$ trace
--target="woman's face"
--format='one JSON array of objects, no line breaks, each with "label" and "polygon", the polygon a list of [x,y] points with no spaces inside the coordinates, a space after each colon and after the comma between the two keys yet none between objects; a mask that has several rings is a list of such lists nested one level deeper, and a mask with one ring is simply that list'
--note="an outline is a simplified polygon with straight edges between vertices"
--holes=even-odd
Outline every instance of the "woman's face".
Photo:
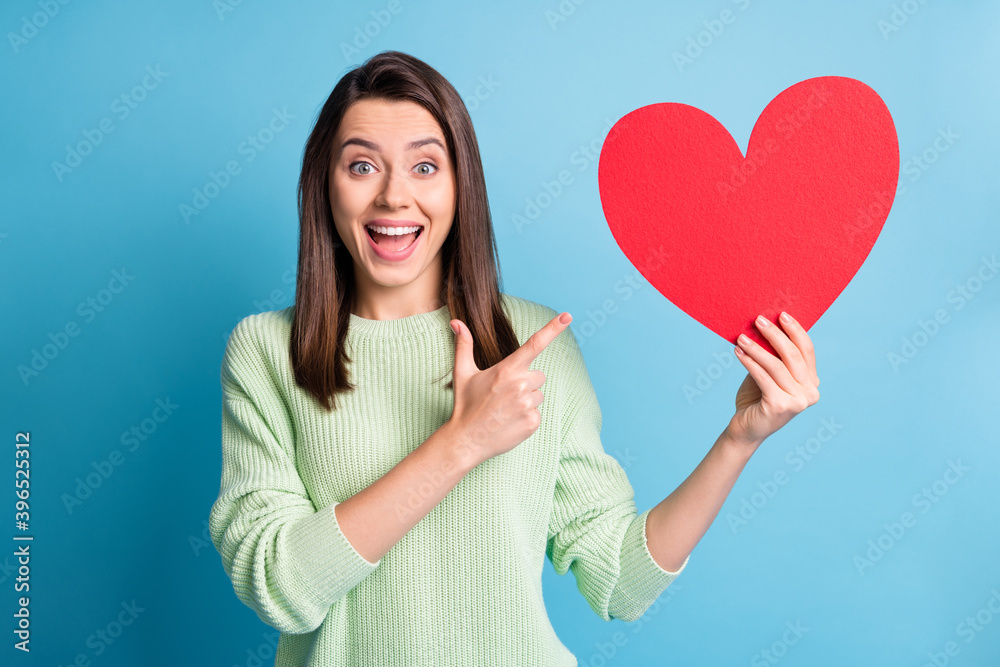
[{"label": "woman's face", "polygon": [[[366,299],[405,296],[405,300],[437,303],[442,279],[441,247],[451,228],[456,211],[456,179],[443,132],[431,113],[415,102],[366,99],[354,103],[347,109],[335,137],[330,167],[329,190],[333,218],[341,239],[353,257],[358,293]],[[368,231],[372,225],[387,231],[404,233],[389,235]]]}]

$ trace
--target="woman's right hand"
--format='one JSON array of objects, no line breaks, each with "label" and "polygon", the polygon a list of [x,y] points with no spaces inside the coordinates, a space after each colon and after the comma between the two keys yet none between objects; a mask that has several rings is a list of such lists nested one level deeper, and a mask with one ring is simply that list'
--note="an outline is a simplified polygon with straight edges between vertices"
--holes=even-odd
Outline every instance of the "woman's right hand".
[{"label": "woman's right hand", "polygon": [[540,388],[546,379],[543,372],[529,369],[529,364],[573,321],[570,313],[562,313],[528,338],[522,346],[500,362],[485,370],[478,369],[473,357],[473,340],[470,330],[459,320],[451,320],[453,329],[457,327],[454,373],[454,406],[453,413],[447,424],[454,434],[460,447],[466,448],[476,464],[512,449],[532,435],[540,425],[541,417],[537,407],[544,401]]}]

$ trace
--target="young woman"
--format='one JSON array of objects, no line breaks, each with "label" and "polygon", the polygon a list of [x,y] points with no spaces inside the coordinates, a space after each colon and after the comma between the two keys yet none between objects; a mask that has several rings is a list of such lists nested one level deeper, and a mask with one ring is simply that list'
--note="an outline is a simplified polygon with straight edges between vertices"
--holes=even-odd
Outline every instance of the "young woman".
[{"label": "young woman", "polygon": [[543,603],[541,576],[546,556],[560,575],[572,569],[580,592],[601,619],[637,620],[682,570],[692,550],[714,519],[749,457],[763,440],[820,397],[809,335],[792,319],[757,325],[781,356],[780,360],[750,341],[735,351],[749,374],[737,393],[735,414],[695,471],[661,503],[639,515],[626,473],[600,442],[601,412],[567,314],[502,292],[484,177],[472,122],[457,92],[436,70],[412,56],[389,50],[343,76],[322,108],[305,149],[299,186],[300,240],[296,304],[244,318],[229,337],[222,368],[222,481],[209,518],[212,538],[239,598],[280,633],[276,666],[393,665],[574,665],[578,662],[554,634]]}]

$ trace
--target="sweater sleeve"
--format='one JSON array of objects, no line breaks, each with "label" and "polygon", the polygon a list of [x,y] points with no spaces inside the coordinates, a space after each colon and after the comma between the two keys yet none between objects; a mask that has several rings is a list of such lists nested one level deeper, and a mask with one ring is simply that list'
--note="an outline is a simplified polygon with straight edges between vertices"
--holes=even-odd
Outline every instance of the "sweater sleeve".
[{"label": "sweater sleeve", "polygon": [[295,467],[293,423],[248,319],[243,319],[229,338],[222,368],[222,472],[220,494],[210,510],[209,525],[211,537],[239,599],[255,611],[262,621],[284,633],[301,634],[318,629],[332,607],[382,562],[369,562],[356,551],[340,530],[335,511],[336,501],[317,511]]},{"label": "sweater sleeve", "polygon": [[573,570],[578,588],[594,611],[605,621],[617,618],[629,622],[637,620],[683,570],[688,560],[674,573],[658,566],[647,548],[645,528],[649,510],[637,515],[633,489],[623,469],[615,458],[605,453],[600,438],[602,415],[579,346],[569,328],[557,338],[565,338],[555,361],[567,386],[562,397],[560,435],[560,457],[546,552],[558,574]]}]

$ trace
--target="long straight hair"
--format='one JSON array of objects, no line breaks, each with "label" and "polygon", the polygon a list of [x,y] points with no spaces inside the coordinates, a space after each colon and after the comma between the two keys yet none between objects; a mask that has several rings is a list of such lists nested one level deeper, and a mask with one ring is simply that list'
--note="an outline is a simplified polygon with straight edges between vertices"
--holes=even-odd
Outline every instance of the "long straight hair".
[{"label": "long straight hair", "polygon": [[[334,225],[329,194],[329,172],[335,136],[346,110],[358,100],[375,99],[416,102],[429,111],[441,128],[457,178],[455,219],[442,247],[443,275],[441,298],[448,306],[451,318],[463,321],[472,333],[476,366],[483,371],[510,355],[520,344],[502,307],[499,265],[482,164],[473,125],[463,101],[452,85],[436,70],[416,57],[394,50],[376,54],[341,78],[321,109],[305,147],[298,189],[298,210],[300,222],[299,257],[290,353],[296,382],[316,398],[327,411],[336,409],[336,394],[356,389],[349,377],[345,344],[355,292],[353,259]],[[453,379],[445,387],[453,390]]]}]

